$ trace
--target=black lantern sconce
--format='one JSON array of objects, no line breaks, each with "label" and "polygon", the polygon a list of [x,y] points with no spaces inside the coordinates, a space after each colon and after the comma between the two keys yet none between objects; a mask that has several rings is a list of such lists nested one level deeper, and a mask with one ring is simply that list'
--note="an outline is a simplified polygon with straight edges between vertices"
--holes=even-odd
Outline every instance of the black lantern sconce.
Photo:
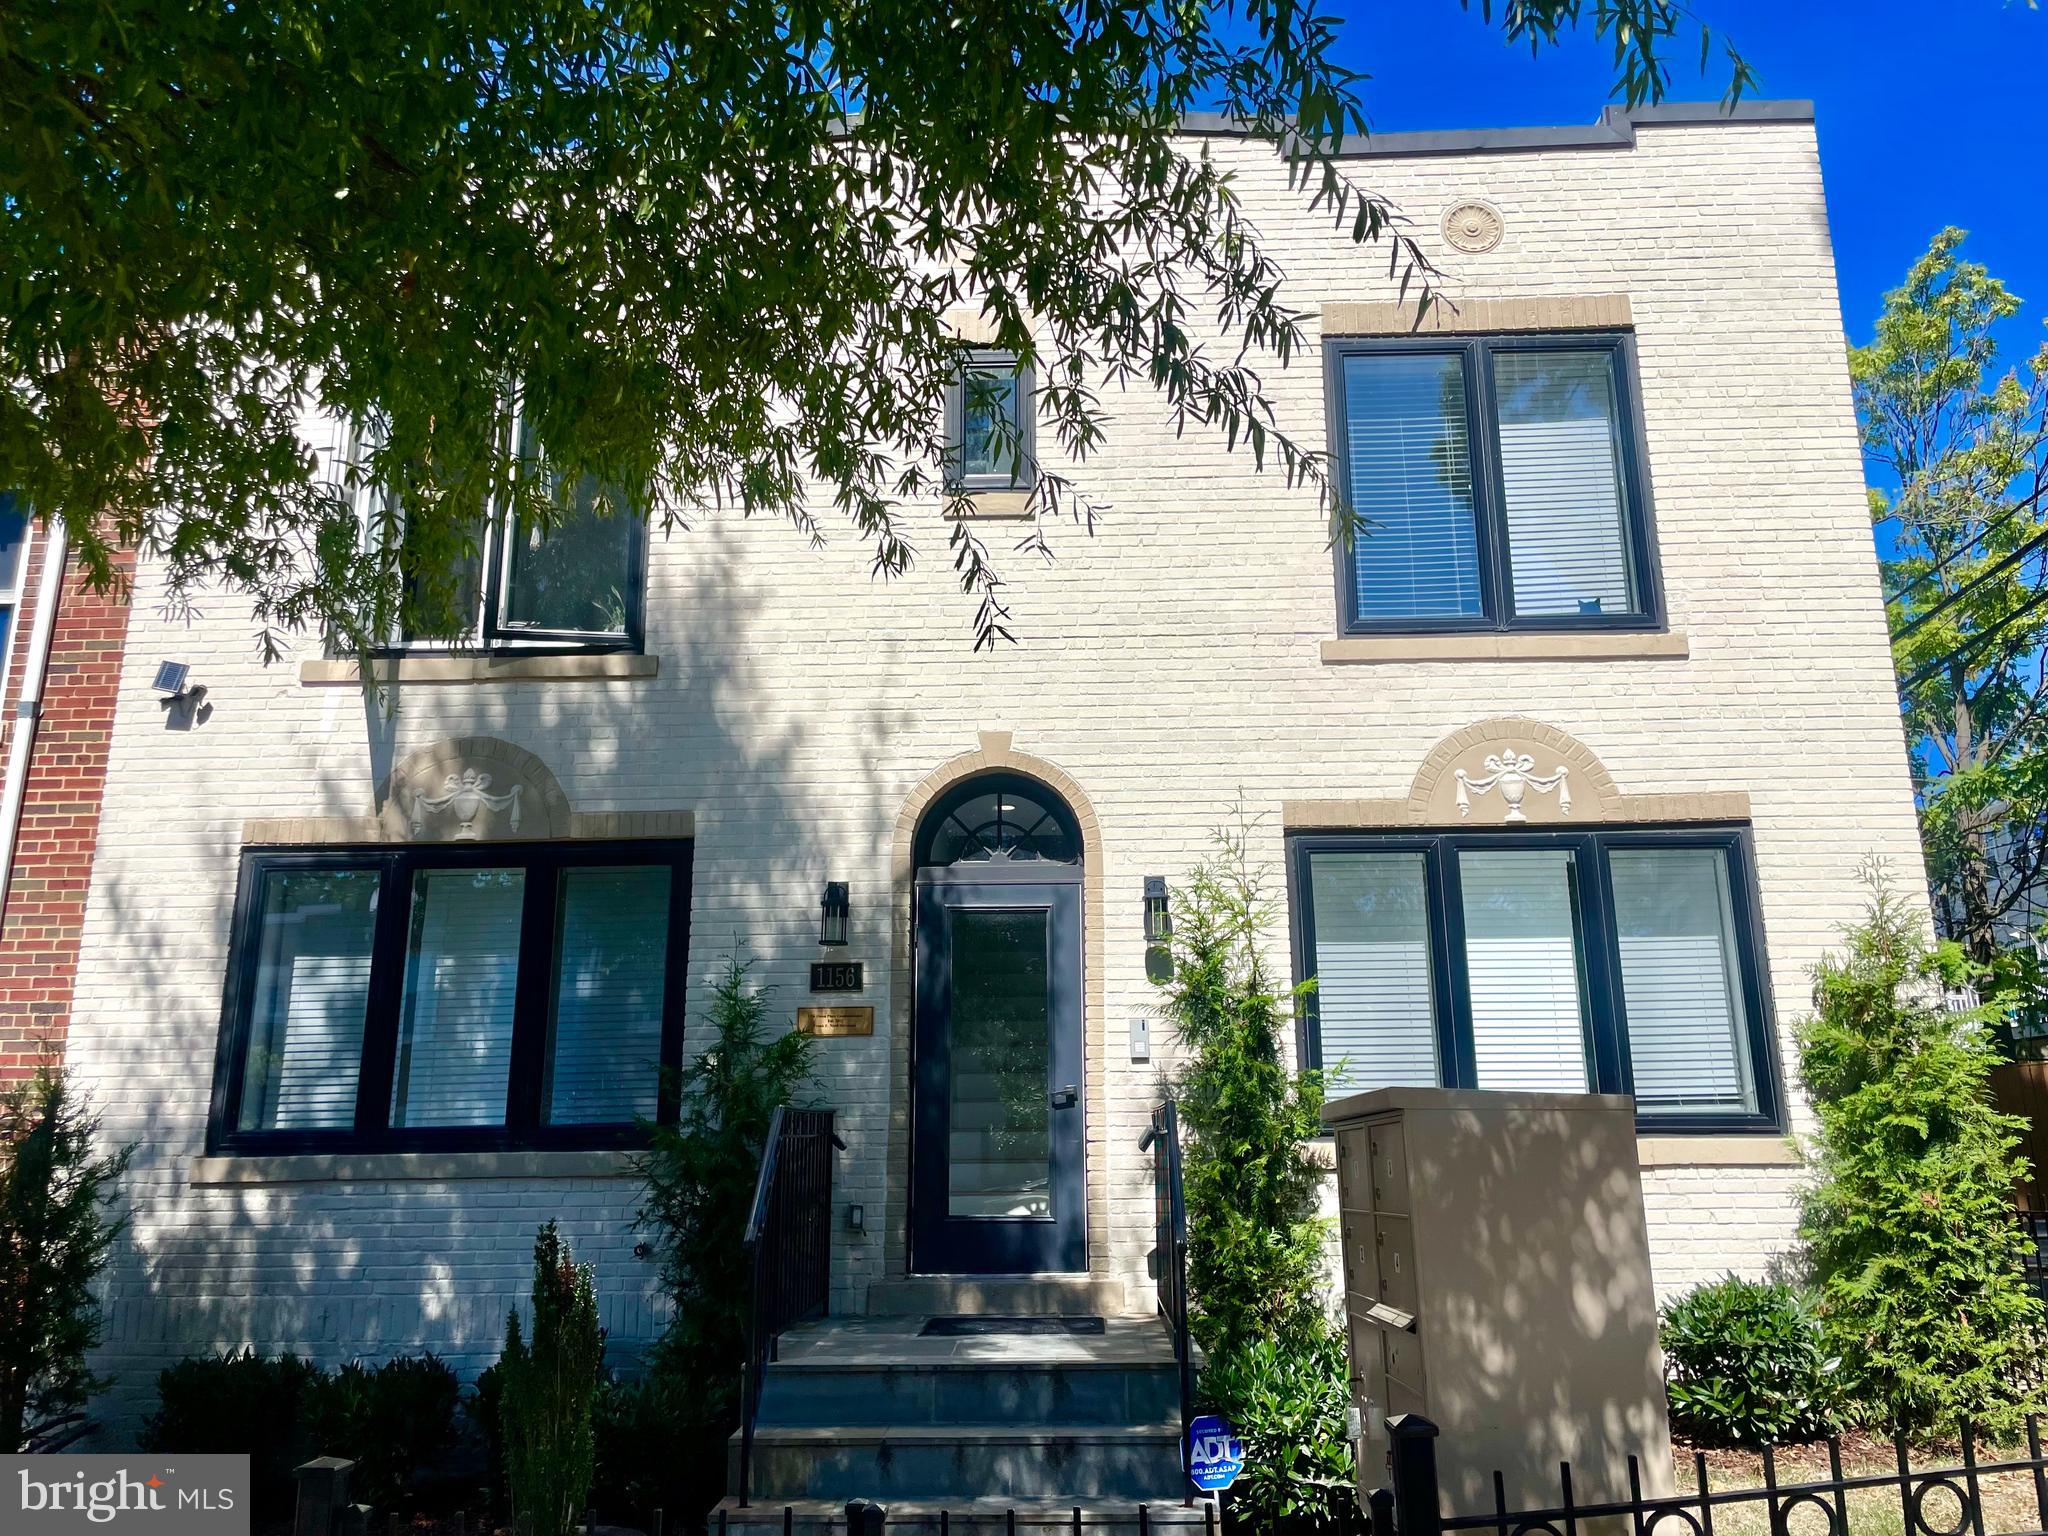
[{"label": "black lantern sconce", "polygon": [[843,947],[849,943],[849,888],[846,882],[833,881],[825,884],[822,901],[822,913],[819,942],[821,946]]},{"label": "black lantern sconce", "polygon": [[1144,880],[1144,936],[1148,944],[1161,944],[1170,939],[1172,931],[1166,880],[1159,876],[1147,876]]}]

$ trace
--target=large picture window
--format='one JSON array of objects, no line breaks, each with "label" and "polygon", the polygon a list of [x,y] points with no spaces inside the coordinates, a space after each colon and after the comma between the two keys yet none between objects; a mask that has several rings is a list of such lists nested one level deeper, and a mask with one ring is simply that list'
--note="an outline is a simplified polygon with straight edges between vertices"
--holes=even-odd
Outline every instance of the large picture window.
[{"label": "large picture window", "polygon": [[1494,628],[1650,627],[1659,617],[1626,336],[1590,335],[1329,341],[1333,448],[1341,485],[1363,527],[1338,553],[1344,623],[1351,631]]},{"label": "large picture window", "polygon": [[682,975],[687,952],[690,843],[474,844],[388,849],[250,850],[243,858],[209,1145],[219,1151],[437,1147],[598,1146],[628,1143],[668,1112],[663,1072],[680,1064]]},{"label": "large picture window", "polygon": [[1332,1095],[1401,1084],[1487,1089],[1633,1093],[1645,1129],[1776,1129],[1780,1114],[1743,832],[1733,828],[1655,830],[1295,837],[1290,845],[1298,975],[1315,983],[1304,1019],[1303,1061],[1328,1071]]}]

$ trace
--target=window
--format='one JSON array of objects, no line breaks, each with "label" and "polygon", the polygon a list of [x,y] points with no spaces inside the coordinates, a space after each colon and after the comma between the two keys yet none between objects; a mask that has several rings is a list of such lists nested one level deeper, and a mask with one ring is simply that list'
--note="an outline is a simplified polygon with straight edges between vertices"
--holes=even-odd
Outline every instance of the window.
[{"label": "window", "polygon": [[948,440],[957,446],[948,488],[959,491],[1030,489],[1032,482],[1035,404],[1032,372],[1011,353],[979,349],[967,353],[960,381],[953,386],[948,399]]},{"label": "window", "polygon": [[639,1125],[669,1113],[661,1074],[680,1063],[682,967],[687,950],[690,844],[459,844],[389,849],[253,850],[244,855],[209,1146],[224,1151],[617,1145],[637,1139]]},{"label": "window", "polygon": [[1332,448],[1343,486],[1364,527],[1338,555],[1344,622],[1353,631],[1482,628],[1651,627],[1659,618],[1630,379],[1630,341],[1620,334],[1386,341],[1332,340]]},{"label": "window", "polygon": [[29,532],[28,508],[13,493],[0,490],[0,659],[7,655],[7,643],[18,613],[27,576]]},{"label": "window", "polygon": [[[394,649],[447,645],[494,650],[638,650],[643,634],[642,600],[647,529],[644,516],[626,494],[585,477],[565,499],[548,529],[524,525],[511,506],[498,507],[470,534],[469,549],[449,553],[446,580],[413,582],[393,642]],[[374,527],[375,498],[382,496],[402,539],[412,544],[415,535],[390,492],[371,489],[364,496],[365,531]],[[541,472],[538,451],[523,421],[517,424],[522,462]],[[559,494],[560,482],[550,476],[550,490]]]},{"label": "window", "polygon": [[1328,1070],[1332,1095],[1401,1084],[1488,1089],[1633,1093],[1644,1129],[1775,1129],[1779,1116],[1744,833],[1738,828],[1294,838],[1291,847],[1298,974],[1315,981],[1304,1023],[1303,1061]]}]

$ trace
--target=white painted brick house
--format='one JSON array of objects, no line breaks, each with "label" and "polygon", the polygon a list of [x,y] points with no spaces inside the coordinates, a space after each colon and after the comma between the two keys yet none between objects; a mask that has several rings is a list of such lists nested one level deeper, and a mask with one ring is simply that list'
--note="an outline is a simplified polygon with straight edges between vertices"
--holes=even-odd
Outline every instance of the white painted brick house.
[{"label": "white painted brick house", "polygon": [[[1153,1182],[1140,1137],[1174,1055],[1165,1030],[1133,1040],[1155,1005],[1144,928],[1147,877],[1178,883],[1241,803],[1284,918],[1271,936],[1277,974],[1321,975],[1319,1014],[1302,1037],[1348,1080],[1636,1090],[1653,1259],[1665,1293],[1729,1270],[1757,1274],[1792,1238],[1798,1176],[1785,1139],[1807,1116],[1785,1049],[1815,962],[1859,910],[1858,863],[1877,854],[1919,891],[1919,847],[1865,503],[1815,136],[1803,104],[1610,112],[1596,128],[1382,137],[1356,169],[1409,216],[1459,308],[1418,336],[1387,282],[1384,250],[1354,246],[1289,190],[1279,160],[1227,135],[1208,138],[1326,345],[1267,378],[1289,428],[1330,443],[1378,533],[1334,563],[1316,500],[1202,436],[1174,437],[1149,394],[1114,400],[1108,442],[1073,478],[1114,509],[1093,534],[1055,530],[1056,564],[1006,562],[1020,644],[971,655],[934,506],[912,575],[875,585],[851,537],[815,553],[780,523],[722,518],[617,554],[618,609],[518,548],[478,603],[504,654],[399,657],[387,716],[320,650],[266,669],[237,602],[164,617],[157,569],[140,569],[68,1050],[115,1139],[137,1141],[127,1230],[108,1279],[109,1429],[145,1409],[156,1369],[183,1354],[246,1343],[336,1360],[431,1348],[471,1372],[494,1359],[541,1220],[556,1218],[597,1275],[614,1340],[644,1341],[662,1322],[651,1264],[636,1256],[625,1117],[656,1108],[656,1057],[691,1051],[714,973],[741,951],[786,1021],[803,1005],[872,1006],[874,1033],[820,1040],[818,1100],[838,1110],[834,1310],[862,1311],[872,1286],[928,1271],[1081,1274],[1144,1298]],[[210,710],[174,731],[149,684],[160,659],[188,662]],[[816,961],[862,962],[862,994],[810,994]],[[848,944],[820,947],[821,891],[848,887]],[[955,1046],[986,1070],[933,1073]],[[448,799],[466,771],[496,800]]]}]

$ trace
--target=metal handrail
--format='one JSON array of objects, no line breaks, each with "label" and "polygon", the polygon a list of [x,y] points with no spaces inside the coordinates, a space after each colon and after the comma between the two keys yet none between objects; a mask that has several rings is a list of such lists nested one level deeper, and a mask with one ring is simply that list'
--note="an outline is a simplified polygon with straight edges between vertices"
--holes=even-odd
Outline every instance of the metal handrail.
[{"label": "metal handrail", "polygon": [[1184,1473],[1183,1504],[1192,1504],[1194,1491],[1186,1463],[1193,1413],[1193,1366],[1186,1278],[1188,1239],[1176,1102],[1168,1100],[1155,1109],[1150,1126],[1140,1142],[1140,1151],[1155,1149],[1156,1275],[1159,1309],[1171,1326],[1178,1369],[1181,1428],[1180,1449]]},{"label": "metal handrail", "polygon": [[826,1314],[829,1308],[832,1152],[846,1147],[833,1128],[833,1110],[775,1108],[762,1152],[754,1197],[742,1239],[749,1270],[751,1290],[746,1358],[742,1375],[742,1424],[737,1496],[742,1507],[750,1503],[753,1442],[763,1376],[783,1330]]}]

